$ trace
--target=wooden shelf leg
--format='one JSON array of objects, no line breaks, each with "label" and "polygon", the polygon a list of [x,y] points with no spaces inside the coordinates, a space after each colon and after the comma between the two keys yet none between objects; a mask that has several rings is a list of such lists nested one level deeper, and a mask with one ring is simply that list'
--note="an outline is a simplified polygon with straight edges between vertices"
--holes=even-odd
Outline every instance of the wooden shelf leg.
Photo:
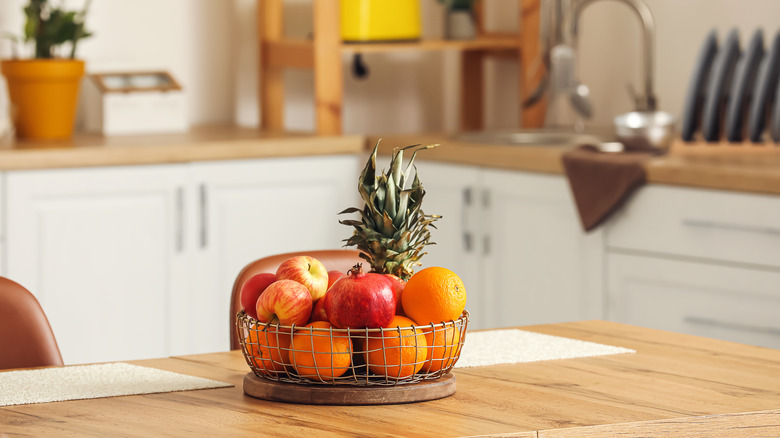
[{"label": "wooden shelf leg", "polygon": [[464,131],[482,130],[484,126],[483,116],[484,100],[484,65],[485,53],[480,51],[463,51],[460,57],[461,84],[460,89],[460,129]]},{"label": "wooden shelf leg", "polygon": [[268,58],[269,51],[265,47],[269,41],[277,41],[283,39],[283,0],[259,0],[258,5],[258,24],[260,35],[260,76],[259,97],[261,113],[260,118],[261,129],[275,131],[284,131],[284,93],[283,72],[282,68],[272,66]]},{"label": "wooden shelf leg", "polygon": [[343,70],[340,46],[341,41],[340,20],[340,8],[339,3],[332,0],[314,0],[314,83],[316,122],[317,133],[323,135],[337,135],[342,133]]},{"label": "wooden shelf leg", "polygon": [[[519,86],[520,93],[519,100],[521,107],[523,101],[536,90],[546,73],[546,69],[540,63],[541,56],[539,42],[540,20],[540,0],[521,0],[520,9],[520,26],[521,40],[520,53]],[[540,128],[544,126],[547,106],[547,99],[543,98],[539,102],[528,108],[520,108],[520,126],[527,128]]]}]

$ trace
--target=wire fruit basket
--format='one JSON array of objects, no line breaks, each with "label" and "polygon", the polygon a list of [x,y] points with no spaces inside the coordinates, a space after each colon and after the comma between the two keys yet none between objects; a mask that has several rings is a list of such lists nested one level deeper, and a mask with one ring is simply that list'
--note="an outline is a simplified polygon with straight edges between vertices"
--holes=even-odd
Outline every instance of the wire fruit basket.
[{"label": "wire fruit basket", "polygon": [[290,326],[262,323],[249,316],[242,310],[236,315],[236,328],[244,357],[255,376],[274,381],[310,385],[394,386],[438,379],[448,374],[459,359],[465,340],[469,314],[465,310],[458,319],[447,322],[422,326],[384,328],[340,329],[324,324],[325,328],[312,324],[305,326]]}]

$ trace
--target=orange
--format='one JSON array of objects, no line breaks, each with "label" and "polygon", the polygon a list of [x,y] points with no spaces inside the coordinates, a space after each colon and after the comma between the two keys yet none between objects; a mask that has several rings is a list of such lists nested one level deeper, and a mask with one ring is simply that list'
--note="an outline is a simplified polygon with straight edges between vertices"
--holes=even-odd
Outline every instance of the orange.
[{"label": "orange", "polygon": [[327,321],[315,321],[296,331],[292,338],[291,347],[291,362],[299,376],[315,380],[328,381],[344,374],[349,368],[351,364],[352,346],[352,340],[345,334],[340,334],[329,330],[334,327]]},{"label": "orange", "polygon": [[454,357],[458,350],[458,346],[460,339],[460,332],[457,327],[450,325],[443,327],[438,325],[433,328],[423,328],[422,331],[426,338],[426,341],[429,347],[428,360],[423,364],[422,371],[433,373],[449,367],[454,362]]},{"label": "orange", "polygon": [[418,272],[409,279],[402,295],[402,303],[405,314],[419,325],[436,324],[456,320],[461,316],[466,304],[466,291],[462,281],[454,272],[442,267],[429,267]]},{"label": "orange", "polygon": [[265,331],[263,331],[264,324],[256,328],[250,329],[249,334],[245,340],[246,348],[248,353],[249,359],[260,372],[267,375],[275,375],[285,372],[285,365],[289,363],[289,351],[291,339],[290,333],[270,327]]},{"label": "orange", "polygon": [[393,330],[383,330],[381,334],[371,334],[366,341],[366,361],[371,372],[377,375],[400,379],[410,377],[421,369],[427,357],[427,343],[425,337],[419,328],[414,327],[414,322],[408,318],[401,316],[395,316],[388,325],[388,327],[399,327]]}]

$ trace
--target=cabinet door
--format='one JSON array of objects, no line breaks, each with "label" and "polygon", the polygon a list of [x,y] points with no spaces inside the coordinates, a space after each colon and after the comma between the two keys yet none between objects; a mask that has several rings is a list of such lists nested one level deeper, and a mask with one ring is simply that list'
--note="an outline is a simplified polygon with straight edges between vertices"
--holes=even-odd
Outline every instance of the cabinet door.
[{"label": "cabinet door", "polygon": [[610,254],[608,258],[608,316],[610,320],[648,327],[780,349],[780,271],[752,269],[742,266],[717,264],[625,254]]},{"label": "cabinet door", "polygon": [[649,185],[642,188],[615,216],[606,227],[606,240],[608,248],[620,251],[628,250],[697,258],[703,260],[751,264],[780,269],[780,196],[776,196],[679,187]]},{"label": "cabinet door", "polygon": [[358,158],[354,156],[311,157],[232,161],[192,164],[197,215],[193,231],[195,244],[193,273],[198,279],[198,285],[192,292],[198,299],[185,300],[193,326],[187,351],[216,351],[229,349],[229,337],[226,329],[232,285],[240,270],[249,262],[268,255],[294,251],[342,248],[343,240],[351,236],[351,227],[339,224],[338,213],[345,208],[358,205]]},{"label": "cabinet door", "polygon": [[603,247],[601,230],[585,234],[582,230],[566,179],[560,176],[493,170],[485,170],[483,182],[489,201],[489,207],[485,208],[485,233],[489,241],[483,261],[484,287],[489,296],[490,307],[489,326],[496,327],[556,322],[598,318],[602,317],[602,281]]},{"label": "cabinet door", "polygon": [[168,355],[172,332],[178,322],[169,318],[169,291],[180,287],[187,261],[182,252],[183,236],[181,232],[183,184],[187,181],[185,167],[173,165],[7,172],[7,275],[29,289],[39,300],[50,321],[66,364],[160,357]]},{"label": "cabinet door", "polygon": [[475,167],[452,165],[420,161],[417,165],[426,194],[423,201],[423,211],[427,214],[441,215],[443,217],[434,223],[436,228],[431,230],[431,240],[437,244],[425,247],[427,254],[420,259],[422,267],[439,266],[452,270],[463,280],[468,296],[466,307],[470,314],[469,328],[485,328],[484,290],[481,286],[478,261],[481,256],[482,241],[479,240],[479,225],[482,198],[479,189],[479,176],[481,171]]}]

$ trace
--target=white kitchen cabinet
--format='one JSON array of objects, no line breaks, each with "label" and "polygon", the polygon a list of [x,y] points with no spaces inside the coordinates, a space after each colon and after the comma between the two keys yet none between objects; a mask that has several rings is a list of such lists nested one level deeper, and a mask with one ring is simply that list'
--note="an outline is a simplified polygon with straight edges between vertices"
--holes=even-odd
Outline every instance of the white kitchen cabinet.
[{"label": "white kitchen cabinet", "polygon": [[[200,300],[188,302],[191,314],[196,316],[199,324],[191,329],[194,335],[182,349],[191,352],[209,352],[229,349],[229,337],[225,329],[232,285],[239,271],[249,262],[268,255],[294,251],[341,248],[344,240],[352,234],[352,228],[339,223],[338,213],[347,207],[358,206],[357,178],[358,170],[358,156],[326,156],[310,158],[291,158],[193,163],[191,175],[197,208],[197,218],[193,228],[194,276],[199,281],[193,286]],[[215,313],[214,309],[225,310]]]},{"label": "white kitchen cabinet", "polygon": [[618,212],[608,226],[607,243],[611,249],[630,250],[718,261],[766,266],[780,269],[780,197],[776,196],[679,187],[653,185],[644,187]]},{"label": "white kitchen cabinet", "polygon": [[608,293],[607,298],[608,318],[622,322],[780,349],[780,222],[780,197],[774,196],[666,186],[648,186],[641,189],[606,226]]},{"label": "white kitchen cabinet", "polygon": [[48,316],[66,364],[167,356],[172,342],[172,326],[180,322],[168,317],[173,307],[170,291],[183,288],[187,273],[182,231],[184,186],[186,182],[186,167],[179,165],[23,171],[6,172],[7,243],[6,248],[7,276],[23,285],[35,294]]},{"label": "white kitchen cabinet", "polygon": [[609,274],[608,316],[610,320],[654,328],[780,349],[780,271],[750,269],[736,265],[711,264],[688,260],[679,260],[630,254],[610,254],[608,258]]},{"label": "white kitchen cabinet", "polygon": [[454,272],[461,278],[467,291],[467,309],[470,313],[470,328],[486,328],[486,317],[484,305],[487,299],[485,291],[481,286],[480,263],[483,242],[477,240],[481,238],[480,226],[481,214],[478,206],[482,201],[482,193],[480,189],[481,170],[475,167],[443,164],[428,162],[418,162],[421,181],[426,192],[422,208],[425,213],[443,216],[433,224],[437,228],[431,228],[431,241],[436,243],[425,248],[426,254],[419,261],[423,264],[419,269],[434,266],[444,267]]},{"label": "white kitchen cabinet", "polygon": [[5,172],[6,221],[6,275],[33,291],[47,313],[67,364],[135,359],[229,349],[227,322],[232,283],[241,268],[252,260],[274,253],[312,249],[339,248],[352,231],[338,222],[337,212],[357,204],[357,156],[324,156],[162,165]]},{"label": "white kitchen cabinet", "polygon": [[602,279],[603,267],[603,242],[601,229],[584,234],[566,179],[561,176],[497,170],[485,170],[483,184],[489,197],[484,226],[489,242],[483,262],[483,285],[490,298],[488,306],[492,311],[489,321],[489,326],[500,327],[602,318],[603,295]]},{"label": "white kitchen cabinet", "polygon": [[600,230],[585,234],[582,230],[567,182],[562,176],[424,162],[419,164],[421,179],[426,190],[425,212],[444,215],[432,237],[438,243],[423,260],[425,266],[434,264],[448,267],[463,276],[469,297],[467,307],[472,314],[471,328],[490,328],[597,318],[602,318],[603,238]]}]

